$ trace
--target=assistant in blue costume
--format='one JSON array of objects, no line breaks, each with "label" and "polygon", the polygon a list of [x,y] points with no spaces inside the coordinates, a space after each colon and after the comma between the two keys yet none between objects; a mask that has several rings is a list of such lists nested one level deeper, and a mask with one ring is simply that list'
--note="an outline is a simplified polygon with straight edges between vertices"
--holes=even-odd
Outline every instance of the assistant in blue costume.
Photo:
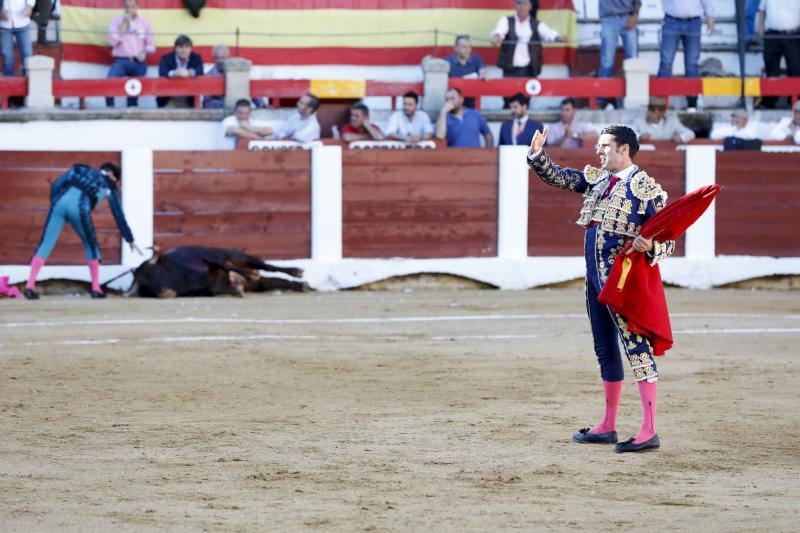
[{"label": "assistant in blue costume", "polygon": [[639,236],[639,230],[646,220],[664,207],[667,195],[656,182],[632,162],[639,149],[636,134],[627,126],[615,125],[602,129],[596,151],[600,159],[601,168],[586,166],[583,171],[557,166],[543,149],[547,131],[535,134],[528,157],[529,168],[545,183],[554,187],[583,194],[584,200],[577,223],[586,228],[584,248],[586,265],[586,303],[606,398],[604,419],[594,427],[582,429],[572,436],[576,442],[609,444],[617,443],[616,418],[624,375],[624,369],[619,344],[621,343],[638,385],[643,407],[642,427],[637,435],[615,447],[618,452],[641,451],[660,447],[660,441],[655,431],[656,387],[658,372],[650,339],[629,331],[626,319],[598,301],[598,297],[607,279],[615,259],[628,241],[633,241],[634,249],[648,254],[653,266],[674,251],[675,241],[657,242]]},{"label": "assistant in blue costume", "polygon": [[135,252],[142,253],[134,242],[134,238],[123,213],[117,189],[117,185],[121,177],[120,167],[112,163],[104,163],[99,170],[82,164],[75,165],[52,184],[50,194],[50,207],[40,241],[31,263],[31,270],[24,294],[27,299],[38,299],[39,295],[35,285],[37,275],[52,251],[65,224],[69,223],[79,236],[84,246],[92,281],[91,295],[95,298],[104,297],[99,281],[99,266],[101,255],[94,228],[91,213],[99,201],[107,198],[114,218],[122,236]]}]

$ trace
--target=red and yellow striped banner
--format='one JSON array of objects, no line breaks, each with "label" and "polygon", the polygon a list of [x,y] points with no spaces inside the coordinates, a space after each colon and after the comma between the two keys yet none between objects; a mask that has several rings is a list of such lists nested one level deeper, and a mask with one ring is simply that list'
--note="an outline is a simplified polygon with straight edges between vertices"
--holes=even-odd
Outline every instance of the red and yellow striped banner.
[{"label": "red and yellow striped banner", "polygon": [[[451,53],[455,35],[471,34],[475,51],[490,64],[495,63],[497,50],[488,45],[490,34],[499,17],[513,14],[512,3],[504,0],[208,0],[198,19],[191,17],[179,0],[141,0],[140,15],[152,23],[159,52],[149,59],[154,63],[162,52],[171,49],[176,36],[181,33],[189,35],[206,61],[211,60],[210,49],[217,44],[228,44],[256,64],[286,65],[301,64],[339,64],[374,65],[417,64],[427,54],[442,56]],[[121,0],[62,0],[61,26],[64,60],[107,63],[111,60],[107,29],[112,18],[122,13]],[[566,36],[571,44],[577,41],[576,15],[571,0],[541,0],[538,18]],[[570,63],[576,46],[559,44],[545,46],[545,63]]]}]

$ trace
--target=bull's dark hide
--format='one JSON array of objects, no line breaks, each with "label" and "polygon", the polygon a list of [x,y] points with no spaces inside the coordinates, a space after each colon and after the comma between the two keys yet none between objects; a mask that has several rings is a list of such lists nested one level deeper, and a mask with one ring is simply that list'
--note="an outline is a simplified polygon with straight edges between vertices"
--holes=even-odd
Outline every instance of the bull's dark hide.
[{"label": "bull's dark hide", "polygon": [[279,267],[265,263],[260,259],[235,249],[200,247],[178,247],[161,254],[156,253],[153,258],[139,266],[134,272],[133,292],[144,297],[208,296],[226,294],[242,296],[245,291],[258,292],[273,290],[283,290],[302,291],[308,290],[308,286],[304,282],[275,277],[261,277],[259,271],[280,272],[296,278],[301,278],[304,272],[300,269]]}]

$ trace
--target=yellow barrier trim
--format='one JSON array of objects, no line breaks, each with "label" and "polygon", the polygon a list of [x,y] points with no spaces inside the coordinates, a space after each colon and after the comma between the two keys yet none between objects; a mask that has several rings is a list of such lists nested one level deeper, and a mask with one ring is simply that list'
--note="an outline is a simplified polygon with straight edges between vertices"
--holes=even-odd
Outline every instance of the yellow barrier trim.
[{"label": "yellow barrier trim", "polygon": [[759,78],[750,77],[745,79],[745,95],[748,96],[757,97],[761,96],[761,79]]},{"label": "yellow barrier trim", "polygon": [[741,92],[741,82],[739,78],[702,78],[702,84],[703,94],[713,96],[738,96]]},{"label": "yellow barrier trim", "polygon": [[311,80],[311,91],[317,98],[363,98],[366,94],[366,81],[362,80]]}]

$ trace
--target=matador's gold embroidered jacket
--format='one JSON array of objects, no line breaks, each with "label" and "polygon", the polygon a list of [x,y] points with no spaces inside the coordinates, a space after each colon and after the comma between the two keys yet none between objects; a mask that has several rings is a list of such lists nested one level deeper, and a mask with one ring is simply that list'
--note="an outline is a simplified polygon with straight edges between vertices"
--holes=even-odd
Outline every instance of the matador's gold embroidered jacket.
[{"label": "matador's gold embroidered jacket", "polygon": [[[651,216],[664,208],[667,198],[667,194],[654,179],[641,170],[635,171],[628,179],[618,182],[606,198],[601,198],[610,182],[610,173],[587,165],[583,171],[561,167],[555,164],[543,149],[532,159],[528,159],[529,166],[543,182],[554,187],[584,194],[584,201],[577,224],[587,228],[592,222],[600,222],[599,229],[610,234],[633,238],[637,236],[643,223]],[[650,263],[654,265],[674,252],[675,241],[658,242],[654,240],[654,247],[650,255]]]}]

